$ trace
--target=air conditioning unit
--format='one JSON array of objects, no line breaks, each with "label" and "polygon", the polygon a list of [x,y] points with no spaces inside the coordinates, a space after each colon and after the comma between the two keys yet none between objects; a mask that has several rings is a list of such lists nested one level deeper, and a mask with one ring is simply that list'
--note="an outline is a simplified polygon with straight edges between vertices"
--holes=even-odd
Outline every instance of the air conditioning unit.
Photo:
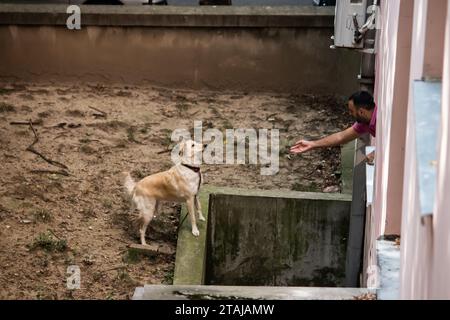
[{"label": "air conditioning unit", "polygon": [[343,48],[362,49],[364,46],[363,38],[359,31],[366,24],[366,20],[368,16],[367,11],[368,5],[372,5],[373,1],[367,0],[337,0],[335,10],[335,33],[333,38],[334,40],[334,48]]}]

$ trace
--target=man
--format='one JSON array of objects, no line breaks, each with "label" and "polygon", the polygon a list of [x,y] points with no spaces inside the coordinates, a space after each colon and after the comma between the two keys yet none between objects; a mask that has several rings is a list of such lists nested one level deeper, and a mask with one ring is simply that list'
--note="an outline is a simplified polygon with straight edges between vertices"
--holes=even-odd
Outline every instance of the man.
[{"label": "man", "polygon": [[[362,134],[369,133],[374,137],[376,136],[376,129],[377,107],[371,94],[365,91],[361,91],[353,94],[348,101],[348,108],[351,116],[355,118],[356,122],[350,128],[315,141],[300,140],[290,149],[291,153],[297,154],[306,152],[314,149],[330,147],[345,144],[357,138]],[[375,154],[372,153],[367,156],[367,161],[369,164],[373,164]]]}]

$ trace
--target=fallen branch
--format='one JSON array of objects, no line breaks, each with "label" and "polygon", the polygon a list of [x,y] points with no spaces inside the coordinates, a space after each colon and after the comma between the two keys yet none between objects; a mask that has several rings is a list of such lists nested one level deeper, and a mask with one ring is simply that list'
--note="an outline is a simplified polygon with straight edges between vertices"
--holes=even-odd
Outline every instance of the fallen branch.
[{"label": "fallen branch", "polygon": [[60,123],[59,123],[53,127],[61,128],[64,128],[67,124],[68,123],[62,122]]},{"label": "fallen branch", "polygon": [[199,110],[190,115],[190,117],[193,117],[198,114],[201,110]]},{"label": "fallen branch", "polygon": [[118,241],[123,243],[127,245],[128,247],[129,243],[129,242],[126,241],[118,238],[115,238],[111,236],[109,238],[115,241]]},{"label": "fallen branch", "polygon": [[125,264],[118,264],[120,265],[113,266],[113,267],[102,270],[102,272],[106,272],[120,269],[124,269],[128,266]]},{"label": "fallen branch", "polygon": [[36,173],[49,174],[57,174],[65,176],[70,176],[70,174],[66,171],[62,170],[58,171],[50,170],[31,170],[32,173]]},{"label": "fallen branch", "polygon": [[46,157],[36,150],[34,149],[34,145],[39,141],[39,137],[38,137],[37,133],[34,128],[31,120],[29,120],[29,125],[31,129],[33,132],[35,138],[32,144],[26,148],[26,152],[27,151],[31,152],[37,155],[50,164],[68,170],[68,167],[65,165],[61,163],[50,159]]},{"label": "fallen branch", "polygon": [[30,119],[30,121],[13,121],[8,124],[13,125],[29,125],[31,121],[31,123],[34,125],[40,125],[44,122],[41,120],[32,121]]},{"label": "fallen branch", "polygon": [[67,137],[67,133],[65,132],[63,132],[59,134],[54,137],[53,140],[55,140],[62,137]]},{"label": "fallen branch", "polygon": [[107,113],[96,108],[89,106],[87,106],[91,109],[100,113],[94,113],[94,116],[98,117],[102,117],[106,118],[107,117]]},{"label": "fallen branch", "polygon": [[165,150],[157,152],[158,156],[160,154],[169,153],[173,150],[167,149],[169,150]]},{"label": "fallen branch", "polygon": [[162,254],[170,255],[174,254],[173,250],[167,246],[163,246],[151,244],[144,245],[136,244],[132,244],[127,248],[129,248],[129,252],[133,252],[147,254],[153,255],[161,253]]},{"label": "fallen branch", "polygon": [[56,128],[60,128],[64,129],[67,124],[68,129],[69,128],[78,128],[82,126],[82,124],[69,123],[69,124],[65,122],[60,122],[62,123],[58,123],[58,124],[52,127]]}]

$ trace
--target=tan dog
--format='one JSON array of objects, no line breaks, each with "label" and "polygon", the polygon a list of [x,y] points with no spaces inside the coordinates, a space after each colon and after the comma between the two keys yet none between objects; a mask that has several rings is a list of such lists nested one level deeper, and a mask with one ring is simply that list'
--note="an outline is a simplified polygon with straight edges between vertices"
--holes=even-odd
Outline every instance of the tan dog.
[{"label": "tan dog", "polygon": [[139,219],[140,223],[139,230],[141,244],[146,246],[145,236],[146,230],[150,222],[156,213],[160,202],[163,201],[186,202],[191,222],[192,233],[195,237],[199,236],[199,231],[196,223],[195,212],[197,212],[201,221],[205,221],[201,209],[199,200],[197,196],[202,182],[202,177],[199,165],[194,164],[195,157],[201,157],[201,153],[203,149],[202,145],[192,140],[186,140],[180,143],[180,150],[181,162],[170,169],[166,171],[154,174],[144,178],[136,183],[131,177],[128,172],[125,179],[125,186],[128,192],[132,197],[132,201],[139,211]]}]

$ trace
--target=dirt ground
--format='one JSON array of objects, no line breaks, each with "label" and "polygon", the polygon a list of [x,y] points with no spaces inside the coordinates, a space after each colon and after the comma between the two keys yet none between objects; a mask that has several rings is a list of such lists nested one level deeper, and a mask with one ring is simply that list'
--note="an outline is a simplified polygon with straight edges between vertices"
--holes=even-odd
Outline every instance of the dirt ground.
[{"label": "dirt ground", "polygon": [[[14,83],[0,83],[0,299],[129,299],[137,285],[172,283],[175,256],[140,257],[129,256],[126,245],[139,242],[131,222],[134,217],[122,187],[120,172],[130,170],[136,179],[171,167],[170,154],[161,152],[173,146],[169,136],[174,128],[193,129],[193,120],[203,120],[204,127],[227,128],[278,128],[281,134],[280,171],[276,176],[262,177],[258,167],[249,165],[219,166],[207,165],[203,167],[205,184],[223,186],[262,189],[279,189],[305,191],[338,191],[340,180],[340,148],[335,148],[317,151],[304,155],[291,157],[287,155],[288,146],[300,137],[315,138],[344,129],[351,123],[342,100],[330,96],[236,93],[173,90],[148,86],[78,85]],[[150,226],[148,235],[151,242],[164,244],[175,249],[179,206],[168,202]],[[71,292],[66,287],[67,267],[74,264],[81,267],[81,289]],[[39,139],[31,148],[56,163],[51,165],[38,155],[27,150],[35,138],[30,126],[25,123],[31,119]],[[26,124],[10,124],[15,121]]]}]

